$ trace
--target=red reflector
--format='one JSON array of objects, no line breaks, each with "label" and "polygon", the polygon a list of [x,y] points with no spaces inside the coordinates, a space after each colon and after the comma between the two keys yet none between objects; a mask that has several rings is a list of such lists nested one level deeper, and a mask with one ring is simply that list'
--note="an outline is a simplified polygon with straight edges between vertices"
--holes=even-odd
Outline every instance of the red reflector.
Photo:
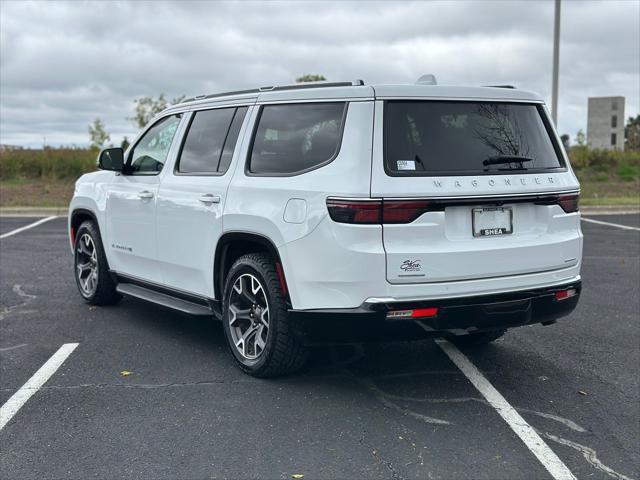
[{"label": "red reflector", "polygon": [[411,200],[384,200],[383,205],[383,223],[409,223],[413,221],[428,210],[429,201]]},{"label": "red reflector", "polygon": [[567,299],[572,297],[576,295],[577,291],[574,289],[570,289],[561,291],[555,293],[555,299],[559,301]]},{"label": "red reflector", "polygon": [[409,310],[392,310],[387,313],[386,318],[389,319],[398,319],[419,318],[432,317],[437,316],[438,312],[438,308],[434,307],[428,307],[430,308],[425,308]]},{"label": "red reflector", "polygon": [[577,212],[579,208],[579,194],[572,194],[568,195],[561,195],[558,200],[558,203],[561,207],[566,213],[570,213]]},{"label": "red reflector", "polygon": [[414,318],[423,317],[433,317],[437,315],[438,313],[438,308],[434,307],[430,307],[428,308],[414,309],[411,316]]},{"label": "red reflector", "polygon": [[381,200],[369,201],[327,199],[327,205],[330,217],[335,221],[341,223],[364,224],[379,224],[381,221]]},{"label": "red reflector", "polygon": [[75,230],[72,226],[70,229],[70,238],[72,246],[75,248],[75,241],[76,239]]},{"label": "red reflector", "polygon": [[279,278],[280,283],[282,291],[284,295],[287,295],[287,287],[284,275],[283,269],[281,263],[277,262],[279,263],[276,263],[276,271]]}]

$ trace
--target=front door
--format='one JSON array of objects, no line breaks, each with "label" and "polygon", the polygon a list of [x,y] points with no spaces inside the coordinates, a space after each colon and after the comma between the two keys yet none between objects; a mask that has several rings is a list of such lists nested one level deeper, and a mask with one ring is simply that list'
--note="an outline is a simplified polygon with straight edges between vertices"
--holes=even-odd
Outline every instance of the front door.
[{"label": "front door", "polygon": [[123,174],[116,176],[106,192],[107,226],[107,241],[105,247],[110,250],[110,268],[116,272],[151,282],[160,283],[161,277],[157,262],[156,227],[156,207],[160,175],[170,153],[176,131],[180,122],[180,115],[172,115],[161,119],[148,129],[130,151]]},{"label": "front door", "polygon": [[222,233],[222,215],[227,189],[234,169],[229,166],[233,163],[235,147],[243,125],[247,107],[227,107],[194,112],[191,116],[182,146],[172,171],[163,176],[158,193],[157,206],[158,257],[163,273],[163,283],[171,288],[210,298],[214,298],[213,268],[216,245]]}]

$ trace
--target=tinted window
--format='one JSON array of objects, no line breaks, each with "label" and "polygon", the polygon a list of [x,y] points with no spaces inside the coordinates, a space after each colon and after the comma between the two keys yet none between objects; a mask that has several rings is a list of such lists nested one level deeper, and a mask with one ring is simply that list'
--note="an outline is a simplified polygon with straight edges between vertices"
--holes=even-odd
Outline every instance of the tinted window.
[{"label": "tinted window", "polygon": [[403,175],[418,175],[500,173],[511,170],[546,170],[562,167],[538,105],[477,102],[392,101],[385,104],[385,162],[388,173]]},{"label": "tinted window", "polygon": [[249,169],[252,173],[265,174],[288,174],[300,172],[320,165],[333,159],[339,148],[345,107],[345,103],[311,103],[305,104],[271,105],[263,107],[254,139],[250,160]]},{"label": "tinted window", "polygon": [[231,162],[238,137],[245,115],[247,111],[247,107],[239,107],[237,109],[230,127],[227,136],[219,163],[218,170],[221,173],[225,173],[229,167]]},{"label": "tinted window", "polygon": [[168,154],[180,120],[180,115],[175,115],[163,118],[147,131],[136,145],[129,156],[130,160],[128,168],[130,173],[156,173],[161,171],[167,159]]},{"label": "tinted window", "polygon": [[223,109],[209,110],[196,112],[193,117],[184,142],[178,164],[178,171],[182,173],[211,173],[216,172],[229,127],[235,112],[235,107]]}]

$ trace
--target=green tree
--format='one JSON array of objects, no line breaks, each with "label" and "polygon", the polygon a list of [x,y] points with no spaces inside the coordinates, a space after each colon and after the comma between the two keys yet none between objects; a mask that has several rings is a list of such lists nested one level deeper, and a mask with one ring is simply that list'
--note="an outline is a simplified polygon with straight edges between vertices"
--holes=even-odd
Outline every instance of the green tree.
[{"label": "green tree", "polygon": [[575,141],[578,147],[584,147],[587,145],[586,136],[582,129],[579,129],[576,135]]},{"label": "green tree", "polygon": [[137,128],[142,128],[154,117],[170,105],[172,105],[180,102],[186,97],[183,95],[174,99],[169,102],[166,98],[164,93],[161,93],[157,99],[149,96],[142,97],[134,100],[134,116],[129,118]]},{"label": "green tree", "polygon": [[100,118],[96,118],[94,122],[88,126],[88,131],[90,138],[91,149],[102,149],[105,143],[110,140],[110,135],[106,132],[104,124]]},{"label": "green tree", "polygon": [[564,134],[560,137],[565,150],[569,149],[570,145],[570,137],[568,134]]},{"label": "green tree", "polygon": [[640,114],[635,117],[629,117],[627,122],[625,126],[625,149],[632,151],[640,151]]},{"label": "green tree", "polygon": [[130,142],[127,136],[124,136],[124,137],[121,143],[121,147],[124,151],[125,150],[129,147],[130,143]]},{"label": "green tree", "polygon": [[305,74],[301,76],[296,78],[296,83],[311,82],[320,81],[324,81],[328,80],[322,75],[320,74]]}]

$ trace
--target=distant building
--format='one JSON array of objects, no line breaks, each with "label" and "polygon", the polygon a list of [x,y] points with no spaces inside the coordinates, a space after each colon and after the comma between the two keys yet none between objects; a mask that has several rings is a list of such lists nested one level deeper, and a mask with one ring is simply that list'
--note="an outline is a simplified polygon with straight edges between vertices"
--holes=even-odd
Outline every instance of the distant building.
[{"label": "distant building", "polygon": [[4,144],[0,144],[0,152],[5,151],[21,150],[24,148],[21,146]]},{"label": "distant building", "polygon": [[587,143],[591,148],[598,149],[606,149],[610,150],[614,149],[623,150],[624,146],[625,99],[625,97],[619,96],[612,97],[592,97],[588,99]]}]

